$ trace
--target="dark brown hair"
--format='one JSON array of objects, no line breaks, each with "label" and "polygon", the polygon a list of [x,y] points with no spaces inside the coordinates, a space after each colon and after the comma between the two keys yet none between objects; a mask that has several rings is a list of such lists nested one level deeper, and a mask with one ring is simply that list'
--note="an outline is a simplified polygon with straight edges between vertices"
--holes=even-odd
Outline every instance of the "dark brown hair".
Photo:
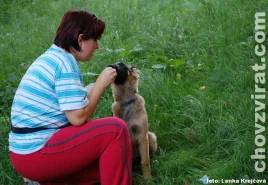
[{"label": "dark brown hair", "polygon": [[95,14],[90,13],[84,10],[71,10],[65,13],[57,30],[56,35],[54,39],[54,44],[70,52],[73,48],[78,51],[82,51],[78,43],[78,36],[83,33],[83,40],[87,40],[91,38],[96,40],[101,38],[101,36],[104,31],[105,27],[105,23],[101,20],[96,17]]}]

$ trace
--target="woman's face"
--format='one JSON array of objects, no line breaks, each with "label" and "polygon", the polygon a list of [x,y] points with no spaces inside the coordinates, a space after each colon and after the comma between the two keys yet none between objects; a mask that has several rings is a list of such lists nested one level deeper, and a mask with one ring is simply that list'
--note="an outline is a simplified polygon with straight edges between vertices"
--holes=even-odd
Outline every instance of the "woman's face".
[{"label": "woman's face", "polygon": [[78,38],[78,42],[81,49],[81,51],[76,51],[74,55],[74,57],[75,57],[77,61],[86,61],[90,60],[91,56],[92,58],[93,52],[96,50],[94,49],[98,49],[98,40],[92,39],[84,40],[79,36],[81,38]]}]

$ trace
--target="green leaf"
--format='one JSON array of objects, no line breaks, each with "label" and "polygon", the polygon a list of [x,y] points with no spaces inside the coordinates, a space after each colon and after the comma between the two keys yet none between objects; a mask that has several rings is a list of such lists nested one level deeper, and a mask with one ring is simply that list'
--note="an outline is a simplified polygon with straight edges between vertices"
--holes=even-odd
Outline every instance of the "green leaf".
[{"label": "green leaf", "polygon": [[129,51],[131,52],[135,51],[133,52],[139,52],[143,50],[142,46],[139,44],[138,44],[131,50]]},{"label": "green leaf", "polygon": [[85,72],[87,73],[82,73],[83,76],[98,76],[99,74],[91,72]]},{"label": "green leaf", "polygon": [[165,69],[166,67],[166,65],[164,64],[155,64],[157,65],[153,65],[152,68],[157,69]]},{"label": "green leaf", "polygon": [[177,68],[184,64],[187,59],[186,58],[183,58],[179,59],[172,59],[168,61],[169,64],[174,66],[174,68]]},{"label": "green leaf", "polygon": [[166,63],[167,59],[166,56],[162,55],[154,55],[152,56],[151,56],[147,59],[150,61],[165,61]]},{"label": "green leaf", "polygon": [[124,49],[120,51],[119,56],[121,57],[125,57],[129,55],[130,53],[128,44]]}]

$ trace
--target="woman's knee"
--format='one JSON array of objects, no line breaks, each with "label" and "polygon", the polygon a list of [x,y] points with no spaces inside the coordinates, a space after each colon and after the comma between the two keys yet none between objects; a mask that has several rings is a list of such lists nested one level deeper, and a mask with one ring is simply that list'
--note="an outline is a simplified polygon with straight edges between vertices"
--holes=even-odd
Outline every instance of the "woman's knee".
[{"label": "woman's knee", "polygon": [[125,121],[117,117],[108,117],[103,119],[106,119],[105,123],[106,122],[113,124],[111,125],[116,125],[114,126],[121,128],[119,129],[123,129],[123,130],[128,132],[128,128],[126,123],[124,122]]}]

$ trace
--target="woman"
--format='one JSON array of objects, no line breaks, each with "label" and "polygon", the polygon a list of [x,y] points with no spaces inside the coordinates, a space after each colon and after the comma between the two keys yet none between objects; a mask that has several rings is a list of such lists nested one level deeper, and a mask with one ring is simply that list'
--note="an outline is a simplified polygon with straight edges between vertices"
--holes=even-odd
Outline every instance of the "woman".
[{"label": "woman", "polygon": [[34,61],[24,76],[16,92],[13,102],[11,114],[12,125],[9,137],[9,145],[11,161],[14,167],[22,176],[32,180],[38,181],[41,185],[63,184],[68,183],[81,185],[85,184],[120,185],[118,184],[128,185],[132,184],[131,170],[132,168],[131,163],[132,157],[131,144],[126,124],[120,119],[113,117],[98,119],[87,122],[95,110],[98,103],[102,95],[106,89],[114,81],[117,74],[115,69],[109,67],[104,69],[88,93],[83,86],[82,77],[76,61],[88,61],[91,57],[95,49],[98,49],[98,42],[105,28],[105,23],[94,15],[86,11],[80,10],[78,11],[68,11],[63,17],[60,25],[57,30],[53,45],[42,55]]}]

